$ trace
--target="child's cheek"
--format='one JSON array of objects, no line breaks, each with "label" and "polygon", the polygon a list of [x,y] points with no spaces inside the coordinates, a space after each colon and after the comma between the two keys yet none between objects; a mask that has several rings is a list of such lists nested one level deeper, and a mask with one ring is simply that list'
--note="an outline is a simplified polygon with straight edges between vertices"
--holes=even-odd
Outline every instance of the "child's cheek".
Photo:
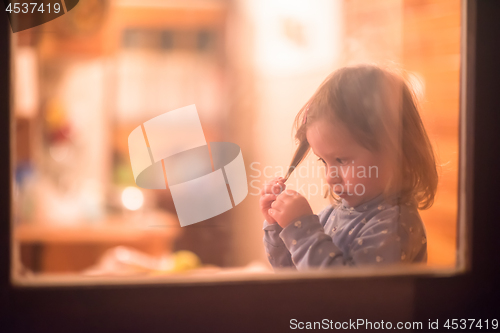
[{"label": "child's cheek", "polygon": [[364,178],[360,179],[357,179],[358,182],[356,183],[355,188],[355,194],[359,196],[362,196],[375,192],[375,182],[372,180],[368,178]]},{"label": "child's cheek", "polygon": [[363,195],[374,193],[379,191],[380,184],[379,173],[379,168],[377,165],[368,163],[364,164],[353,165],[354,169],[349,173],[349,181],[352,185],[352,191],[355,195],[360,196],[365,196]]}]

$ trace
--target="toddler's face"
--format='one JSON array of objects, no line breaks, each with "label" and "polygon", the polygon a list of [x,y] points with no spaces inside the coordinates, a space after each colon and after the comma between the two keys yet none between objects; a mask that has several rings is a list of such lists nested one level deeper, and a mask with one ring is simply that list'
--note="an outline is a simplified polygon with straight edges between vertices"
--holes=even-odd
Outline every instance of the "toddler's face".
[{"label": "toddler's face", "polygon": [[345,200],[351,206],[356,206],[368,201],[375,197],[383,192],[386,185],[390,178],[391,171],[389,167],[387,158],[377,153],[373,153],[357,143],[348,130],[341,122],[333,124],[328,121],[324,121],[318,120],[309,125],[306,133],[307,139],[313,151],[325,164],[326,180],[332,191]]}]

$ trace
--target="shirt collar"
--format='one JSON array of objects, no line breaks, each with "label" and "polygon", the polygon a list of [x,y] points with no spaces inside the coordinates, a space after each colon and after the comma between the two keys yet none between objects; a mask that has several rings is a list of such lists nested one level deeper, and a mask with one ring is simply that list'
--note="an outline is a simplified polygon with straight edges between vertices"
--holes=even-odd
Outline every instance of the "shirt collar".
[{"label": "shirt collar", "polygon": [[341,209],[346,210],[356,211],[363,212],[374,208],[378,208],[380,210],[384,209],[397,203],[397,199],[401,196],[398,194],[391,195],[386,198],[383,193],[366,202],[353,207],[349,206],[349,204],[342,198],[341,205]]}]

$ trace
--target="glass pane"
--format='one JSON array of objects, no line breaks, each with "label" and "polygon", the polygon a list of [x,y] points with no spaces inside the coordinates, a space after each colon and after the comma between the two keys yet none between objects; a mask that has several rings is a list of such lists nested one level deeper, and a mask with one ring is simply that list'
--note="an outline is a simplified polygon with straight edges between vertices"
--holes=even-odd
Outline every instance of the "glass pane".
[{"label": "glass pane", "polygon": [[[374,266],[384,272],[429,272],[428,268],[447,270],[457,267],[457,216],[460,43],[460,2],[456,1],[319,1],[310,2],[285,0],[189,1],[82,1],[68,13],[37,27],[13,33],[12,52],[13,121],[15,129],[14,165],[13,274],[16,283],[37,283],[49,280],[96,281],[95,276],[127,282],[132,277],[170,281],[191,277],[202,279],[260,276],[267,278],[317,270],[335,274],[350,266],[352,275]],[[285,176],[298,145],[291,131],[298,113],[299,139],[312,149],[286,181],[286,187],[301,195],[277,201],[278,216],[263,215],[259,202],[266,181]],[[434,199],[429,209],[420,209]]]}]

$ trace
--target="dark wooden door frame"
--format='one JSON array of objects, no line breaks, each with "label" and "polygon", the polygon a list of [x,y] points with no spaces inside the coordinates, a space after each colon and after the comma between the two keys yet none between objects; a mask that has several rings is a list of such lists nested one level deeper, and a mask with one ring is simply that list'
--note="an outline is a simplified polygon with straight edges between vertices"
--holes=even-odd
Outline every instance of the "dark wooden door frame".
[{"label": "dark wooden door frame", "polygon": [[13,287],[10,282],[9,270],[11,259],[10,242],[11,196],[11,147],[10,86],[9,82],[11,30],[4,15],[0,15],[0,127],[0,184],[1,198],[0,221],[0,296],[1,315],[0,331],[5,332],[259,332],[289,331],[289,321],[293,318],[302,321],[312,321],[327,318],[334,320],[365,319],[391,321],[405,320],[420,321],[426,324],[428,320],[461,318],[492,319],[500,315],[498,282],[500,269],[497,249],[500,220],[500,196],[496,193],[500,187],[500,119],[499,87],[500,65],[500,1],[493,0],[467,1],[467,24],[466,109],[467,157],[466,180],[461,186],[466,186],[469,235],[472,246],[470,254],[470,269],[467,273],[446,277],[420,276],[390,277],[372,277],[306,280],[236,282],[221,284],[201,284],[189,286],[161,285],[79,287],[24,288]]}]

